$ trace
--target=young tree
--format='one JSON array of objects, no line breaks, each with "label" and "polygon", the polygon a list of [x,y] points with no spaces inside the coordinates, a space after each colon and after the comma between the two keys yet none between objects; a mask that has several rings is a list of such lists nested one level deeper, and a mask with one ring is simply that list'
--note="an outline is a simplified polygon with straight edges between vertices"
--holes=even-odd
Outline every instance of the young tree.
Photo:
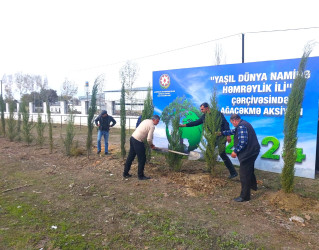
[{"label": "young tree", "polygon": [[66,128],[66,134],[65,138],[62,138],[65,149],[65,152],[67,156],[69,156],[71,155],[71,151],[73,146],[73,143],[75,135],[74,114],[70,114],[68,118],[68,122]]},{"label": "young tree", "polygon": [[92,150],[92,137],[94,126],[94,116],[97,110],[97,94],[99,86],[99,83],[103,81],[104,80],[103,76],[98,76],[100,77],[97,77],[94,83],[92,90],[91,100],[91,104],[88,111],[88,131],[86,144],[87,152],[87,156],[89,159],[89,156]]},{"label": "young tree", "polygon": [[38,114],[37,122],[36,126],[37,134],[37,143],[41,146],[43,146],[44,140],[45,139],[44,136],[44,131],[46,124],[42,122],[42,118],[41,114]]},{"label": "young tree", "polygon": [[[175,151],[184,152],[184,146],[182,143],[182,130],[179,126],[181,118],[190,110],[192,109],[192,105],[186,98],[182,97],[178,97],[166,107],[164,109],[161,115],[161,120],[165,123],[166,127],[166,131],[167,137],[169,143],[168,148]],[[169,153],[166,157],[169,167],[176,171],[180,171],[182,164],[182,156],[178,154]]]},{"label": "young tree", "polygon": [[[216,95],[216,90],[214,89],[212,95],[210,99],[210,111],[206,113],[205,117],[205,121],[203,125],[203,129],[200,149],[203,152],[206,163],[207,169],[211,174],[215,174],[215,167],[217,163],[217,160],[219,152],[223,152],[225,147],[225,143],[226,137],[219,137],[216,132],[220,132],[221,124],[221,119],[220,114],[218,110],[218,107]],[[218,145],[218,151],[215,150]]]},{"label": "young tree", "polygon": [[[145,98],[144,102],[144,108],[142,112],[142,121],[146,119],[151,119],[153,115],[154,112],[154,108],[152,98],[152,90],[150,86],[148,88],[146,100]],[[147,162],[149,162],[151,158],[151,149],[148,143],[144,143],[145,145],[146,154],[146,158]]]},{"label": "young tree", "polygon": [[282,188],[284,192],[289,193],[293,191],[294,185],[294,175],[295,171],[294,167],[297,155],[296,153],[297,137],[297,131],[301,109],[302,104],[304,96],[304,91],[306,86],[307,78],[305,73],[305,69],[307,62],[309,56],[312,51],[312,44],[307,44],[304,49],[303,55],[301,59],[297,75],[293,83],[287,106],[284,123],[284,145],[283,154],[284,166],[282,170],[281,177],[281,182]]},{"label": "young tree", "polygon": [[[182,143],[181,145],[182,135],[182,130],[179,126],[181,117],[181,109],[177,108],[174,115],[172,120],[171,121],[171,125],[172,129],[170,135],[168,148],[172,150],[181,152],[184,150],[183,145]],[[175,171],[180,171],[180,170],[182,166],[182,156],[178,154],[172,153],[168,153],[167,157],[166,158],[170,168],[171,168]]]},{"label": "young tree", "polygon": [[138,76],[139,69],[136,63],[130,62],[132,61],[127,61],[125,65],[120,69],[120,77],[123,84],[124,82],[125,87],[125,91],[127,100],[130,102],[131,112],[132,110],[132,104],[134,103],[136,91],[134,91],[133,86]]},{"label": "young tree", "polygon": [[30,123],[29,118],[30,117],[29,112],[27,109],[27,104],[24,102],[23,101],[21,105],[22,123],[22,133],[24,141],[28,143],[29,146],[32,141],[33,141],[32,130],[33,126],[33,122],[31,121]]},{"label": "young tree", "polygon": [[16,129],[16,133],[17,141],[21,141],[22,137],[21,139],[21,127],[22,123],[21,118],[21,106],[19,106],[19,109],[17,111],[18,114],[16,115],[18,116]]},{"label": "young tree", "polygon": [[154,109],[152,97],[152,90],[150,86],[149,85],[147,92],[147,96],[145,100],[144,101],[144,108],[142,112],[142,120],[149,119],[151,119],[153,115],[154,111]]},{"label": "young tree", "polygon": [[1,119],[1,131],[4,136],[6,135],[6,126],[4,114],[5,110],[5,105],[2,95],[0,97],[0,103]]},{"label": "young tree", "polygon": [[120,105],[120,117],[121,135],[121,155],[123,160],[126,154],[125,144],[126,140],[126,118],[125,101],[125,89],[124,82],[122,82],[121,94]]},{"label": "young tree", "polygon": [[52,123],[51,114],[49,101],[47,99],[46,105],[47,103],[47,113],[48,129],[49,137],[50,153],[54,152],[53,151],[53,134]]},{"label": "young tree", "polygon": [[7,121],[7,126],[8,132],[7,134],[10,141],[12,142],[16,136],[16,122],[14,118],[14,111],[16,103],[14,101],[10,101],[9,104],[9,119]]}]

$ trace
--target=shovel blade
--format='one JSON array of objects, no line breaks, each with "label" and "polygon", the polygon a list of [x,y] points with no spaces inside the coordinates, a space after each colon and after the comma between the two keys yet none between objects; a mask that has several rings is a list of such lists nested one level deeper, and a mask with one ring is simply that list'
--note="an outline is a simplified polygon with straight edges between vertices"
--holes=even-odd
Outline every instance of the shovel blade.
[{"label": "shovel blade", "polygon": [[197,160],[203,158],[203,155],[201,153],[193,151],[190,151],[188,156],[188,160]]}]

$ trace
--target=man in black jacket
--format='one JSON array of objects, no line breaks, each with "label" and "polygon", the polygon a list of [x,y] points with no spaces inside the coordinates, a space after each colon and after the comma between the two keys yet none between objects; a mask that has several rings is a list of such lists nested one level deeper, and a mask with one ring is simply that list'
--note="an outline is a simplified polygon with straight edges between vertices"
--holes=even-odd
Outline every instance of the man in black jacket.
[{"label": "man in black jacket", "polygon": [[[208,111],[209,113],[209,107],[208,103],[205,102],[200,105],[200,109],[203,114],[200,119],[197,120],[186,124],[181,124],[178,126],[183,127],[192,127],[200,125],[204,123],[205,121],[205,116]],[[231,179],[237,176],[238,176],[238,174],[229,158],[226,153],[224,148],[223,152],[219,150],[219,155],[222,159],[225,165],[228,169],[230,174],[228,178]],[[229,124],[222,113],[220,112],[219,112],[221,119],[221,131],[228,130],[229,130]],[[229,136],[227,136],[227,141],[229,142],[231,141],[231,137]]]},{"label": "man in black jacket", "polygon": [[254,164],[257,157],[260,151],[260,147],[255,131],[251,125],[251,124],[246,121],[241,119],[239,115],[235,114],[230,116],[230,121],[236,129],[222,131],[221,134],[226,136],[229,135],[234,134],[234,150],[231,155],[231,157],[235,158],[237,157],[240,163],[240,174],[241,188],[241,192],[240,196],[234,199],[237,203],[238,202],[250,201],[250,189],[257,190],[257,184],[256,177],[254,173]]},{"label": "man in black jacket", "polygon": [[104,137],[105,147],[105,155],[109,154],[108,153],[108,145],[109,131],[110,127],[113,127],[116,123],[116,122],[113,117],[108,115],[107,112],[108,111],[103,110],[99,116],[95,119],[95,123],[98,127],[97,146],[97,154],[100,154],[101,150],[101,142],[102,136]]}]

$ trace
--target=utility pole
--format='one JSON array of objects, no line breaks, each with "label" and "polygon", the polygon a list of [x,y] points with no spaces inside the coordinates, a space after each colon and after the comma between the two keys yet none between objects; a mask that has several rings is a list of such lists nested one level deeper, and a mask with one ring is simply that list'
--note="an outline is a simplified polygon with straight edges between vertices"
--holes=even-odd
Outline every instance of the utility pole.
[{"label": "utility pole", "polygon": [[242,63],[244,63],[244,41],[245,35],[246,34],[242,33]]}]

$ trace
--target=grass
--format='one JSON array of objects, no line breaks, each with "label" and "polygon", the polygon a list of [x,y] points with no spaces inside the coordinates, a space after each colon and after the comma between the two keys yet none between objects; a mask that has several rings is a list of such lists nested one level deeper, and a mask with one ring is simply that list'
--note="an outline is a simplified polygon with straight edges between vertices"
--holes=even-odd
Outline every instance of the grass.
[{"label": "grass", "polygon": [[49,212],[44,210],[43,206],[31,205],[27,203],[7,201],[7,200],[1,199],[1,214],[0,212],[1,221],[5,224],[7,228],[0,231],[0,235],[1,239],[0,244],[0,249],[7,249],[7,247],[17,249],[33,249],[39,242],[44,241],[46,246],[52,246],[53,248],[74,249],[75,245],[79,249],[84,249],[90,246],[93,247],[98,245],[93,241],[84,236],[76,230],[73,223],[69,219],[70,217],[68,213],[69,218],[65,220],[65,214],[61,213],[55,214],[54,216]]},{"label": "grass", "polygon": [[[218,194],[212,195],[202,194],[195,197],[185,196],[183,189],[172,183],[161,182],[160,178],[168,180],[164,174],[169,174],[163,163],[162,156],[154,156],[151,166],[147,166],[147,172],[152,168],[158,176],[158,180],[154,179],[149,182],[139,182],[135,179],[126,181],[121,179],[122,165],[118,161],[120,157],[112,153],[112,158],[119,158],[113,160],[109,166],[101,165],[97,168],[90,163],[81,167],[76,166],[84,157],[77,161],[73,158],[67,158],[68,162],[64,165],[45,159],[46,165],[41,161],[36,161],[28,155],[19,162],[19,155],[15,161],[15,155],[0,158],[0,191],[29,184],[30,186],[0,194],[0,249],[80,249],[263,249],[266,240],[287,235],[273,236],[273,231],[262,232],[255,226],[254,234],[248,235],[243,228],[243,220],[240,215],[246,214],[248,219],[258,214],[254,210],[255,206],[265,206],[255,199],[249,204],[228,204],[224,198],[220,200],[221,196],[231,197],[238,192],[239,181],[228,181],[227,185],[218,189]],[[278,190],[278,175],[256,170],[257,179],[264,181],[259,194]],[[318,186],[318,181],[301,178],[297,178],[296,191],[306,197],[317,197],[316,191]],[[103,165],[109,158],[103,157],[98,159]],[[111,135],[119,134],[119,129],[113,129]],[[182,170],[193,170],[192,166],[186,166]],[[312,214],[311,223],[319,218]],[[228,170],[221,164],[220,168],[224,173]],[[77,136],[83,136],[82,131],[77,131]],[[282,212],[281,216],[290,217]],[[75,165],[69,167],[69,161]],[[274,222],[274,217],[268,215]],[[244,213],[242,205],[246,207]],[[53,169],[52,164],[57,165]]]},{"label": "grass", "polygon": [[213,239],[211,235],[206,228],[202,228],[199,226],[190,225],[185,222],[182,217],[169,211],[161,210],[163,211],[149,210],[142,213],[129,213],[125,215],[125,219],[131,223],[132,228],[140,228],[144,233],[143,238],[147,244],[153,247],[160,247],[164,249],[171,249],[177,247],[192,247],[200,245],[199,242],[204,243],[208,248],[210,243]]},{"label": "grass", "polygon": [[231,233],[225,236],[219,237],[217,241],[218,248],[223,250],[230,249],[264,249],[262,248],[256,248],[252,242],[249,242],[245,243],[245,242],[240,235],[236,232],[231,232]]}]

